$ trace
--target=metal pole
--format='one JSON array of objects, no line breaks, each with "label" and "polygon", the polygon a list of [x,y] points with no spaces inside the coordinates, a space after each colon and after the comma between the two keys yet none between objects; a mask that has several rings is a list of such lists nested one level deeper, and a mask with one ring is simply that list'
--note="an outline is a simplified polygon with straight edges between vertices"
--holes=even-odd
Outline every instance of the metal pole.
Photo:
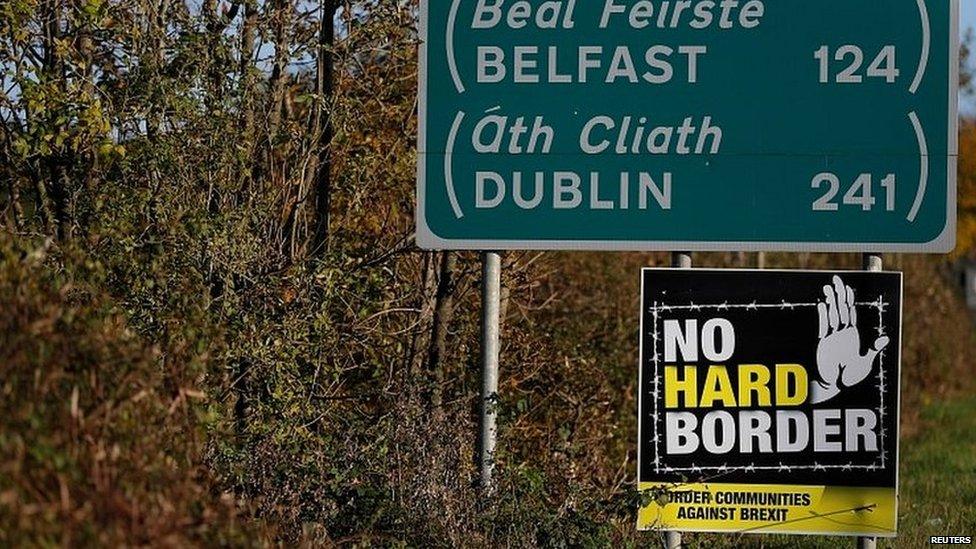
[{"label": "metal pole", "polygon": [[858,549],[876,549],[877,545],[876,546],[877,540],[873,537],[858,537]]},{"label": "metal pole", "polygon": [[672,267],[676,268],[687,269],[692,268],[692,257],[690,252],[672,252]]},{"label": "metal pole", "polygon": [[497,432],[497,415],[499,363],[500,301],[501,255],[496,252],[484,252],[482,258],[482,333],[481,337],[482,359],[482,394],[480,442],[481,449],[480,462],[481,484],[484,491],[491,491],[493,487],[494,458]]},{"label": "metal pole", "polygon": [[[875,272],[883,270],[883,257],[879,254],[864,254],[862,258],[863,270]],[[859,537],[857,543],[858,549],[876,549],[877,545],[877,541],[875,537]]]},{"label": "metal pole", "polygon": [[862,259],[863,265],[863,269],[867,271],[883,271],[883,257],[879,254],[864,254]]},{"label": "metal pole", "polygon": [[[692,257],[690,252],[672,252],[672,267],[682,269],[692,269]],[[667,531],[665,534],[665,549],[680,549],[683,545],[681,532],[673,531]]]}]

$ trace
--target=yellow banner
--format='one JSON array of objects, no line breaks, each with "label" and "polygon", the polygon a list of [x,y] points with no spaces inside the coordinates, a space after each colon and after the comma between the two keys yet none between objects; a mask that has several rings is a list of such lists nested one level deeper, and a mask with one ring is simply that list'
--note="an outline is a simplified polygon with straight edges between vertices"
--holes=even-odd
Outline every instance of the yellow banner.
[{"label": "yellow banner", "polygon": [[808,534],[894,537],[897,529],[897,495],[894,489],[871,487],[839,487],[784,485],[729,484],[724,483],[686,484],[640,483],[640,491],[649,491],[653,499],[650,504],[639,511],[638,528],[644,530],[663,530],[752,533]]}]

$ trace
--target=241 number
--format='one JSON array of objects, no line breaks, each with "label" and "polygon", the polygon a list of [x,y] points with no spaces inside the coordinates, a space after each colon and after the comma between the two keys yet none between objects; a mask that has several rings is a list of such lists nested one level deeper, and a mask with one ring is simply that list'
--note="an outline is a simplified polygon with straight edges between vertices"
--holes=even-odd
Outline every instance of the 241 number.
[{"label": "241 number", "polygon": [[[845,45],[837,48],[832,57],[830,47],[825,45],[815,51],[814,56],[819,63],[819,83],[830,83],[832,79],[831,70],[831,56],[834,61],[846,64],[845,68],[836,73],[833,77],[837,84],[853,84],[862,83],[864,79],[861,71],[865,58],[864,52],[860,47],[853,45]],[[895,45],[884,46],[868,67],[866,73],[867,78],[884,78],[886,82],[890,84],[895,82],[900,73],[896,66],[896,54]]]},{"label": "241 number", "polygon": [[[814,177],[811,184],[812,189],[821,189],[826,187],[824,194],[814,202],[812,207],[813,211],[839,211],[840,205],[835,201],[841,189],[841,179],[834,173],[821,173]],[[843,205],[860,206],[864,212],[872,210],[876,203],[874,195],[874,180],[871,174],[865,173],[859,175],[844,195],[842,201]],[[894,174],[889,174],[880,181],[885,197],[885,206],[887,211],[894,211],[896,204],[896,178]]]}]

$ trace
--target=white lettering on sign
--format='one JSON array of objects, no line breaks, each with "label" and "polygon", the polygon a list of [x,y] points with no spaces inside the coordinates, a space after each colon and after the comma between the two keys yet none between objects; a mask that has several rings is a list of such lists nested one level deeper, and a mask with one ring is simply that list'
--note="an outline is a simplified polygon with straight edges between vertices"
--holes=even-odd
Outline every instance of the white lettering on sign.
[{"label": "white lettering on sign", "polygon": [[[659,44],[636,51],[627,46],[608,48],[601,46],[580,46],[563,50],[556,46],[549,46],[542,50],[537,46],[515,46],[508,49],[494,45],[481,45],[476,48],[476,77],[479,84],[513,83],[518,84],[559,84],[601,82],[608,84],[626,83],[660,85],[675,81],[693,84],[699,83],[699,66],[709,50],[703,45],[682,45],[674,46]],[[564,67],[568,65],[576,69],[567,71]]]},{"label": "white lettering on sign", "polygon": [[557,28],[572,29],[574,25],[574,16],[576,0],[560,1],[549,1],[541,3],[533,14],[533,3],[523,0],[508,3],[507,10],[505,0],[478,0],[471,29],[492,29],[504,21],[510,29],[522,29],[533,25],[539,29],[553,29]]},{"label": "white lettering on sign", "polygon": [[[531,129],[526,124],[526,117],[516,117],[512,123],[507,116],[490,115],[481,119],[475,126],[472,137],[472,145],[476,152],[487,154],[496,154],[504,152],[515,155],[540,153],[547,154],[551,151],[554,134],[553,128],[545,124],[542,116],[535,116]],[[503,146],[507,140],[508,146]]]},{"label": "white lettering on sign", "polygon": [[[724,30],[736,28],[753,29],[759,26],[765,14],[765,6],[763,0],[665,0],[661,1],[643,0],[633,1],[605,0],[600,17],[599,28],[604,29],[619,22],[634,29],[687,27],[699,30],[715,27]],[[493,29],[501,25],[514,30],[528,29],[571,29],[575,27],[576,0],[551,0],[535,5],[525,0],[511,2],[504,0],[478,0],[471,25],[472,30]]]},{"label": "white lettering on sign", "polygon": [[729,320],[721,318],[715,318],[707,321],[702,325],[699,340],[698,319],[686,319],[683,325],[677,320],[671,319],[664,320],[664,339],[665,361],[672,364],[678,360],[677,356],[680,349],[681,359],[687,363],[696,363],[699,359],[699,348],[706,359],[715,363],[721,363],[731,358],[735,351],[735,329]]},{"label": "white lettering on sign", "polygon": [[625,172],[619,174],[616,182],[606,182],[597,171],[586,174],[568,171],[544,172],[513,172],[507,176],[491,171],[478,171],[475,175],[475,209],[494,209],[503,207],[508,199],[520,210],[531,210],[547,205],[557,210],[568,210],[584,208],[592,210],[627,210],[633,207],[638,210],[647,210],[654,208],[661,210],[671,210],[673,201],[673,179],[670,171],[659,175],[642,172],[636,174],[636,184],[632,185],[631,173]]},{"label": "white lettering on sign", "polygon": [[706,116],[698,123],[691,117],[686,117],[680,126],[666,126],[648,127],[648,118],[641,117],[624,116],[619,123],[610,116],[598,116],[591,119],[583,126],[580,136],[580,149],[586,154],[600,154],[611,152],[619,155],[630,154],[650,154],[655,155],[676,154],[680,155],[697,154],[719,154],[723,136],[722,128],[714,124],[711,116]]},{"label": "white lettering on sign", "polygon": [[812,418],[799,411],[777,411],[772,414],[766,411],[740,411],[735,413],[723,410],[710,411],[699,420],[694,412],[666,412],[665,419],[667,436],[666,453],[674,455],[692,454],[702,448],[713,454],[727,454],[735,448],[742,453],[796,453],[810,449],[817,453],[858,452],[878,452],[877,417],[876,411],[863,409],[813,410]]}]

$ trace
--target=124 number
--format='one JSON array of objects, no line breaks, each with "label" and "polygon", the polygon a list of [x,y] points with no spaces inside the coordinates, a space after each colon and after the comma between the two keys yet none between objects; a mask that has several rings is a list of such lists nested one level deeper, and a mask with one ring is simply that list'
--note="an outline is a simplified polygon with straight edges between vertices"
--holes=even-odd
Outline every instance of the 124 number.
[{"label": "124 number", "polygon": [[[864,77],[861,72],[865,57],[862,48],[854,45],[845,45],[835,49],[833,57],[834,61],[846,64],[847,65],[833,76],[837,84],[855,84],[863,82]],[[895,45],[884,46],[868,67],[865,75],[869,78],[884,78],[886,82],[890,84],[895,82],[900,73],[895,61],[896,54]],[[831,83],[831,62],[830,47],[825,45],[815,51],[814,56],[819,63],[819,83]]]}]

